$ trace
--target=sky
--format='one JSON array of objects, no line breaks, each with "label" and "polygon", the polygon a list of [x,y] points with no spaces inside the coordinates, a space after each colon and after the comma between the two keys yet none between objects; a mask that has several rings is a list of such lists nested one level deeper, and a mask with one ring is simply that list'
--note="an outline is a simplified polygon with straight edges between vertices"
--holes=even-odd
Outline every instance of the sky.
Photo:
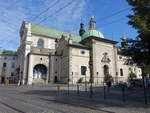
[{"label": "sky", "polygon": [[85,25],[85,28],[87,31],[88,27],[88,23],[90,19],[91,15],[95,17],[96,25],[96,29],[102,32],[103,33],[105,38],[108,39],[112,40],[112,39],[117,41],[120,42],[120,39],[123,35],[129,38],[134,38],[138,35],[137,34],[136,30],[126,23],[130,20],[126,17],[130,14],[132,14],[131,7],[127,4],[126,0],[0,0],[0,49],[15,50],[19,47],[20,40],[19,31],[21,25],[23,20],[30,22],[34,24],[37,24],[64,31],[66,32],[70,32],[76,34],[78,34],[80,22],[82,17],[82,20]]}]

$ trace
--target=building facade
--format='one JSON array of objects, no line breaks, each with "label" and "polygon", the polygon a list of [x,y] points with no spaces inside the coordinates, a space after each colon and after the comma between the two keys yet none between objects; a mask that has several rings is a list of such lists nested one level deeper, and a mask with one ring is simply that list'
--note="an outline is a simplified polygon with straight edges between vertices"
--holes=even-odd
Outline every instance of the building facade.
[{"label": "building facade", "polygon": [[8,51],[4,50],[2,51],[1,49],[0,54],[0,83],[4,83],[6,79],[12,80],[10,81],[12,82],[16,82],[16,75],[15,77],[16,73],[16,66],[17,56],[16,52]]},{"label": "building facade", "polygon": [[125,62],[130,58],[118,54],[118,49],[116,45],[118,43],[115,41],[106,39],[102,33],[96,29],[96,23],[93,17],[89,20],[89,29],[85,31],[84,29],[84,25],[82,22],[80,25],[79,35],[77,35],[49,28],[42,26],[32,24],[28,22],[23,22],[20,31],[20,45],[17,51],[16,61],[16,65],[18,80],[23,84],[41,84],[58,82],[65,83],[75,84],[80,81],[87,82],[91,80],[96,84],[102,84],[106,75],[111,75],[116,83],[122,81],[127,81],[129,74],[132,72],[136,74],[138,78],[141,77],[141,69],[136,66],[136,64],[130,64]]}]

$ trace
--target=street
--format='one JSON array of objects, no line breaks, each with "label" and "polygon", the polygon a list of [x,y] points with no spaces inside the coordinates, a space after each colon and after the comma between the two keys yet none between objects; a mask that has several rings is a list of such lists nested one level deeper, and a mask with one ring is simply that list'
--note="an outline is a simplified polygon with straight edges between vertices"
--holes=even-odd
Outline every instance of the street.
[{"label": "street", "polygon": [[142,89],[139,89],[140,93],[137,93],[137,90],[132,91],[132,94],[128,92],[126,92],[126,97],[127,95],[125,102],[122,101],[122,95],[123,94],[119,93],[118,88],[114,88],[110,89],[109,94],[107,91],[106,94],[106,99],[103,98],[103,88],[101,87],[94,87],[93,90],[93,95],[91,99],[89,95],[89,92],[84,92],[84,86],[80,87],[80,91],[78,95],[77,96],[76,86],[70,86],[69,93],[68,95],[68,88],[69,87],[65,86],[60,87],[61,92],[57,92],[57,87],[55,87],[56,85],[50,86],[52,85],[46,86],[16,86],[12,85],[8,87],[4,86],[0,86],[0,113],[149,113],[150,111],[150,105],[145,105],[142,96]]}]

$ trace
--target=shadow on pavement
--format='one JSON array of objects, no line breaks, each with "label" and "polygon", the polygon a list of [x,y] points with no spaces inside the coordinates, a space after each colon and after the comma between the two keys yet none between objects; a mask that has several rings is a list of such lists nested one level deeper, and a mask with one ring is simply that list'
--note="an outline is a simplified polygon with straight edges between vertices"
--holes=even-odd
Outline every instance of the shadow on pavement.
[{"label": "shadow on pavement", "polygon": [[[88,107],[88,108],[102,111],[111,113],[110,112],[110,111],[100,109],[102,108],[107,107],[111,107],[130,108],[149,108],[150,106],[149,104],[147,105],[144,104],[144,97],[142,88],[131,90],[127,90],[126,88],[125,95],[125,101],[123,101],[121,89],[118,87],[112,87],[109,91],[108,93],[106,90],[106,99],[104,99],[104,92],[103,87],[97,87],[93,88],[93,95],[91,99],[89,91],[80,91],[78,95],[76,90],[70,90],[68,95],[68,90],[63,90],[58,93],[57,91],[53,89],[53,90],[44,89],[38,90],[30,90],[23,93],[26,95],[38,96],[41,100],[49,102],[53,102],[62,104],[66,104],[78,107]],[[149,98],[150,91],[148,88],[147,94],[148,92],[148,100]],[[52,97],[54,98],[49,98]]]}]

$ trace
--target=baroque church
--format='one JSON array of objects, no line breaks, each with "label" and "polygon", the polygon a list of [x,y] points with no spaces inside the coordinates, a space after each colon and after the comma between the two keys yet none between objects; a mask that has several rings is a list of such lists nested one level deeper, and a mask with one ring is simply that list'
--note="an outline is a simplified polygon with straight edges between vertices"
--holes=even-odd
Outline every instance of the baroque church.
[{"label": "baroque church", "polygon": [[131,58],[119,54],[119,48],[117,48],[117,42],[113,40],[106,39],[102,33],[96,29],[96,23],[93,17],[91,17],[89,22],[89,26],[88,30],[84,30],[84,25],[82,22],[80,25],[79,35],[74,34],[65,32],[34,24],[24,21],[20,29],[20,45],[16,53],[7,51],[0,51],[0,78],[2,82],[5,79],[12,79],[13,77],[22,84],[41,84],[53,83],[57,82],[62,83],[76,84],[80,81],[84,82],[88,82],[92,80],[94,84],[102,84],[104,81],[104,77],[108,74],[112,76],[115,83],[121,82],[126,82],[130,73],[132,72],[136,74],[139,79],[141,76],[141,69],[135,64],[130,64],[126,63],[126,60]]}]

